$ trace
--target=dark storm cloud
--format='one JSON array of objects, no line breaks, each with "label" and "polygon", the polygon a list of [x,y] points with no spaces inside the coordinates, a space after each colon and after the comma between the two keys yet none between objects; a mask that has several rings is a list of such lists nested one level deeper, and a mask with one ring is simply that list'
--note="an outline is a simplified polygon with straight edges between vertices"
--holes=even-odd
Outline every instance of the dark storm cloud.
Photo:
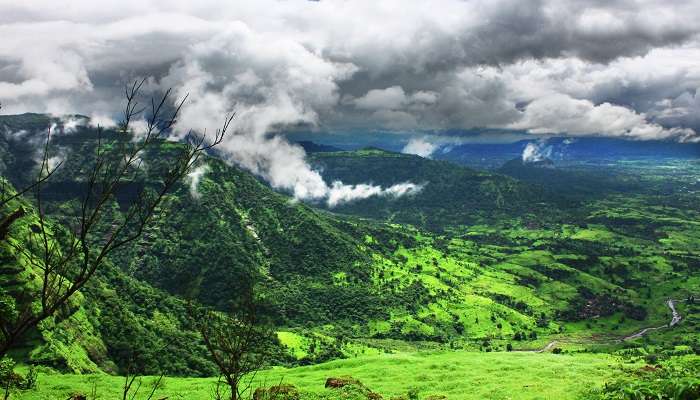
[{"label": "dark storm cloud", "polygon": [[[489,127],[522,129],[535,133],[589,134],[619,136],[637,139],[668,138],[694,141],[697,123],[700,53],[698,41],[700,6],[697,1],[611,1],[590,0],[554,1],[479,0],[409,1],[243,1],[125,0],[113,3],[82,0],[21,2],[0,0],[0,95],[4,112],[82,113],[105,119],[120,110],[121,85],[136,77],[146,77],[151,91],[173,86],[179,95],[192,94],[181,120],[181,127],[214,128],[229,109],[238,110],[237,130],[241,133],[226,143],[230,158],[266,178],[272,185],[292,191],[299,198],[352,198],[384,189],[330,187],[305,163],[303,151],[280,138],[270,139],[268,131],[303,125],[332,130],[354,128],[412,131]],[[430,150],[430,144],[416,142],[412,148],[424,153]]]},{"label": "dark storm cloud", "polygon": [[[697,30],[690,21],[677,15],[657,15],[661,20],[654,21],[654,14],[663,3],[637,3],[608,1],[604,2],[590,2],[580,1],[568,2],[522,1],[508,4],[486,15],[483,24],[473,31],[467,33],[462,41],[466,50],[465,54],[480,63],[497,64],[511,63],[519,59],[573,56],[595,62],[605,63],[622,56],[640,55],[655,47],[683,42],[696,34]],[[697,7],[691,7],[692,12],[698,12]],[[678,11],[685,10],[682,5]]]}]

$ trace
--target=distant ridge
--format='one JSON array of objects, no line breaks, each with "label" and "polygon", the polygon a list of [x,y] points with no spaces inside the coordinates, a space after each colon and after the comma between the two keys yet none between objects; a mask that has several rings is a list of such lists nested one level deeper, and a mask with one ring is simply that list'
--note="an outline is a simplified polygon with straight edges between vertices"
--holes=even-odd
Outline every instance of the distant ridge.
[{"label": "distant ridge", "polygon": [[332,152],[344,151],[345,150],[335,146],[316,143],[312,141],[303,140],[294,142],[299,145],[304,149],[306,153]]}]

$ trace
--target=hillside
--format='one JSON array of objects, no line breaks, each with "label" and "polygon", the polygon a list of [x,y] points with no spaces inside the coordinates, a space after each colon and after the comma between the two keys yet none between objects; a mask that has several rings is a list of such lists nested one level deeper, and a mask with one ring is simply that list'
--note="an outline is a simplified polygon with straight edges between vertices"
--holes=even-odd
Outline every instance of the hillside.
[{"label": "hillside", "polygon": [[564,205],[560,197],[537,186],[528,185],[503,175],[475,170],[444,161],[436,161],[417,156],[390,152],[374,148],[357,151],[314,153],[309,157],[313,165],[323,172],[324,179],[329,183],[338,180],[348,184],[369,183],[386,186],[407,182],[425,185],[418,194],[394,199],[376,197],[334,207],[333,212],[356,215],[400,223],[406,223],[438,231],[446,227],[480,223],[510,215],[528,215],[534,218],[557,218],[550,212]]},{"label": "hillside", "polygon": [[540,162],[524,162],[520,156],[504,163],[496,172],[509,176],[524,182],[542,187],[549,191],[558,193],[561,197],[577,201],[584,199],[600,198],[613,193],[643,192],[647,187],[638,177],[613,168],[606,169],[584,168],[580,166],[568,166],[548,159]]},{"label": "hillside", "polygon": [[[136,353],[144,363],[139,369],[146,371],[165,371],[170,374],[195,375],[208,375],[214,372],[214,366],[205,355],[205,349],[193,339],[195,335],[186,313],[185,302],[128,276],[108,261],[104,267],[82,292],[72,298],[68,306],[56,315],[40,324],[39,328],[30,334],[22,347],[14,353],[18,359],[76,373],[105,371],[115,373],[120,372]],[[34,206],[20,198],[4,206],[11,211],[21,206],[27,214],[13,224],[8,241],[0,242],[0,302],[4,314],[8,316],[24,308],[27,303],[37,301],[42,263],[30,263],[28,254],[20,251],[21,247],[28,249],[34,258],[42,256],[35,247],[38,218]],[[59,224],[52,224],[53,229],[63,229]]]},{"label": "hillside", "polygon": [[[210,364],[202,360],[198,339],[188,329],[182,297],[192,299],[223,309],[236,294],[244,274],[254,270],[269,304],[266,312],[275,319],[286,354],[279,354],[278,363],[312,363],[339,357],[401,351],[410,348],[461,348],[485,351],[540,348],[553,339],[603,345],[647,327],[667,323],[669,311],[664,302],[668,296],[684,296],[700,291],[697,273],[698,226],[682,222],[700,220],[697,204],[687,207],[690,197],[661,198],[642,196],[588,203],[575,214],[546,202],[540,189],[504,176],[474,171],[448,163],[374,150],[313,154],[312,162],[324,166],[325,179],[350,183],[371,182],[383,185],[409,180],[428,183],[416,198],[368,200],[340,207],[337,211],[438,228],[444,233],[431,233],[418,228],[334,214],[297,203],[271,189],[249,173],[210,156],[201,163],[208,168],[196,188],[185,182],[164,202],[163,213],[138,244],[112,258],[98,280],[85,291],[78,307],[87,314],[86,336],[95,340],[96,346],[64,339],[78,348],[35,361],[57,366],[70,355],[83,354],[81,360],[99,368],[110,371],[125,366],[124,352],[135,347],[147,353],[154,364],[144,367],[147,372],[191,375],[210,373]],[[80,170],[95,139],[93,128],[80,128],[76,132],[55,137],[54,145],[66,161],[47,188],[47,210],[58,225],[71,213],[70,200],[80,193]],[[31,177],[31,167],[18,168],[31,150],[31,140],[16,140],[17,131],[8,128],[0,136],[4,173],[17,185]],[[178,145],[164,141],[157,151],[144,155],[145,172],[159,169],[159,154]],[[47,327],[32,347],[43,348],[63,331]],[[686,343],[696,323],[690,322],[674,332]],[[126,185],[113,204],[118,217],[120,203],[134,192]],[[28,126],[24,138],[40,138],[41,130]],[[0,117],[0,125],[9,118],[17,129],[22,117]],[[171,342],[178,351],[157,351]],[[663,335],[661,342],[678,339]],[[27,235],[26,227],[15,234]],[[10,275],[23,273],[6,269]]]}]

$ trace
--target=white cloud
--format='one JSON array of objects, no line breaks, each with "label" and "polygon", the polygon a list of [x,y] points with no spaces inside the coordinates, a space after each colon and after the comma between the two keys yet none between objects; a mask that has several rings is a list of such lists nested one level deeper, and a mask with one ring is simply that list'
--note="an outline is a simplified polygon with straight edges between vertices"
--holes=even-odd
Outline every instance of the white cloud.
[{"label": "white cloud", "polygon": [[418,185],[408,182],[404,182],[406,183],[395,184],[385,190],[386,195],[396,198],[407,195],[413,195],[418,193],[423,190],[425,184]]},{"label": "white cloud", "polygon": [[198,189],[200,183],[202,179],[210,170],[209,164],[202,164],[193,169],[189,172],[187,176],[189,182],[190,194],[193,199],[198,200],[201,198],[201,194]]},{"label": "white cloud", "polygon": [[529,163],[542,161],[547,159],[551,157],[552,151],[552,146],[547,146],[545,142],[529,142],[524,149],[521,158],[524,163]]},{"label": "white cloud", "polygon": [[[100,113],[94,113],[89,117],[89,122],[90,126],[94,127],[111,128],[118,126],[117,125],[116,121],[111,117],[107,115]],[[138,120],[133,122],[137,125],[142,126]]]},{"label": "white cloud", "polygon": [[417,104],[434,104],[438,101],[439,97],[438,93],[431,91],[417,91],[411,95],[411,99],[412,103]]},{"label": "white cloud", "polygon": [[[179,136],[190,128],[212,132],[228,111],[237,110],[234,131],[222,146],[228,158],[268,180],[273,187],[289,191],[298,199],[328,199],[332,190],[306,162],[303,150],[267,133],[299,125],[311,129],[357,128],[407,131],[481,127],[514,127],[538,133],[555,132],[577,135],[595,134],[642,139],[666,138],[693,139],[692,128],[700,127],[695,90],[700,87],[700,47],[698,43],[700,3],[690,0],[667,2],[590,1],[444,0],[439,3],[392,0],[322,1],[200,1],[126,0],[120,2],[76,0],[69,2],[0,0],[0,94],[4,113],[41,112],[90,115],[93,122],[112,127],[122,107],[123,84],[139,77],[147,77],[147,91],[175,87],[178,97],[191,93],[177,127]],[[415,143],[407,150],[428,154],[429,145]],[[366,188],[344,188],[350,192],[372,192]]]},{"label": "white cloud", "polygon": [[528,104],[523,113],[523,118],[510,126],[514,129],[525,129],[534,134],[556,134],[565,133],[572,136],[593,135],[620,137],[643,140],[677,138],[682,141],[691,140],[696,136],[694,130],[679,128],[665,128],[658,124],[648,122],[645,115],[621,106],[608,103],[595,104],[588,100],[575,99],[566,95],[560,94],[539,98]]},{"label": "white cloud", "polygon": [[60,154],[59,154],[52,156],[47,159],[47,170],[50,171],[54,169],[59,167],[65,160],[65,159],[64,155]]},{"label": "white cloud", "polygon": [[423,185],[419,185],[409,182],[393,185],[387,188],[382,188],[379,186],[367,184],[346,185],[341,182],[337,181],[331,185],[328,195],[326,203],[331,208],[344,203],[365,199],[371,197],[380,196],[392,198],[396,198],[408,195],[413,195],[418,193],[423,189]]},{"label": "white cloud", "polygon": [[428,141],[424,138],[412,138],[404,147],[402,150],[403,153],[410,154],[418,155],[426,158],[431,156],[437,148],[438,146]]},{"label": "white cloud", "polygon": [[404,90],[399,86],[393,86],[385,89],[374,89],[369,91],[362,97],[355,100],[354,103],[357,108],[369,110],[384,109],[388,109],[390,110],[402,107],[407,100]]}]

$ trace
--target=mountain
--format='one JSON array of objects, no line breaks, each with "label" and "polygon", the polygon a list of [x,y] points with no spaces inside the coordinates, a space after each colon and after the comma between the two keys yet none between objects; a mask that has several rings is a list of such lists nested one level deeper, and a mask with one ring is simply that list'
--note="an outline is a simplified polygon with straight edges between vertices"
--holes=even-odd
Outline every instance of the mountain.
[{"label": "mountain", "polygon": [[438,159],[450,161],[469,166],[487,168],[497,168],[509,160],[518,158],[529,143],[538,143],[549,152],[555,161],[572,162],[598,162],[631,158],[697,158],[700,154],[700,143],[680,143],[668,140],[661,140],[639,141],[613,138],[595,137],[567,138],[555,137],[541,140],[522,140],[510,143],[485,144],[479,143],[469,143],[445,146],[437,151],[434,156]]},{"label": "mountain", "polygon": [[347,184],[370,183],[386,187],[407,182],[423,185],[422,190],[418,193],[397,198],[375,197],[334,207],[332,211],[400,223],[407,223],[438,231],[450,226],[479,223],[498,216],[521,215],[540,215],[544,213],[552,218],[552,205],[558,203],[558,195],[547,192],[536,186],[528,185],[504,175],[470,169],[449,162],[432,160],[413,155],[391,152],[373,148],[354,151],[311,154],[309,158],[313,166],[323,172],[323,177],[329,184],[337,180]]},{"label": "mountain", "polygon": [[329,145],[319,144],[312,141],[303,140],[295,142],[295,143],[302,147],[306,153],[329,152],[344,151],[341,148]]},{"label": "mountain", "polygon": [[546,144],[554,147],[555,152],[560,152],[564,158],[575,160],[598,159],[643,158],[697,158],[700,154],[700,143],[682,143],[672,140],[630,140],[614,138],[597,137],[573,138],[557,138],[549,139]]},{"label": "mountain", "polygon": [[[82,291],[71,298],[67,306],[61,309],[55,316],[44,321],[26,337],[24,343],[12,355],[20,360],[76,373],[123,372],[134,354],[147,361],[141,371],[160,371],[181,375],[210,375],[216,370],[206,355],[204,347],[195,340],[196,336],[186,312],[186,302],[127,275],[109,260]],[[42,262],[30,263],[28,254],[20,249],[27,249],[35,260],[41,260],[41,254],[31,244],[39,222],[36,210],[31,203],[20,197],[8,203],[1,211],[3,215],[22,206],[26,215],[13,224],[9,233],[9,240],[0,242],[0,310],[5,315],[10,315],[38,297]],[[60,224],[49,221],[55,231],[63,229]],[[0,177],[5,189],[8,183]]]},{"label": "mountain", "polygon": [[[64,313],[43,327],[25,343],[33,362],[76,371],[124,371],[130,351],[143,352],[151,361],[144,372],[203,376],[213,371],[187,318],[186,298],[224,310],[237,294],[245,275],[252,271],[267,302],[265,312],[277,325],[281,345],[276,364],[307,363],[371,352],[388,352],[408,346],[446,346],[490,351],[537,346],[539,338],[565,334],[618,336],[666,320],[666,296],[685,295],[697,285],[694,269],[700,259],[695,247],[697,231],[681,222],[698,219],[700,212],[688,197],[627,197],[625,202],[614,198],[578,204],[578,208],[552,200],[543,188],[502,175],[472,170],[451,163],[373,149],[356,151],[312,153],[309,159],[329,182],[391,184],[410,181],[426,185],[415,197],[366,200],[327,210],[292,201],[248,172],[211,156],[201,160],[202,178],[195,187],[192,181],[183,182],[163,203],[162,212],[137,243],[111,257],[107,265]],[[95,129],[83,126],[53,138],[54,155],[65,161],[46,189],[44,209],[55,225],[63,227],[83,184],[82,175],[96,141]],[[35,165],[36,143],[40,143],[46,125],[55,121],[45,115],[0,116],[1,173],[19,188],[31,178]],[[20,300],[33,293],[29,270],[6,245],[0,262],[2,297]],[[143,155],[144,175],[159,168],[164,153],[180,145],[164,141],[153,151]],[[117,217],[135,189],[125,184],[112,204]],[[26,218],[12,232],[17,241],[30,234],[33,216]],[[126,140],[116,132],[107,130],[103,137]],[[31,195],[20,201],[32,208]]]},{"label": "mountain", "polygon": [[[426,132],[425,140],[438,146],[431,157],[438,160],[450,161],[467,167],[492,170],[497,169],[510,160],[520,157],[528,144],[536,144],[549,151],[551,160],[561,163],[602,163],[624,159],[650,159],[677,158],[694,159],[700,156],[700,143],[681,143],[671,140],[630,140],[622,138],[592,137],[539,137],[520,131],[474,130],[466,131]],[[286,137],[298,142],[311,142],[317,146],[327,146],[345,149],[360,149],[371,146],[390,151],[400,152],[407,144],[405,135],[376,134],[376,132],[349,132],[344,134],[332,133],[308,133],[290,132]],[[502,141],[494,143],[478,141],[488,137]]]}]

